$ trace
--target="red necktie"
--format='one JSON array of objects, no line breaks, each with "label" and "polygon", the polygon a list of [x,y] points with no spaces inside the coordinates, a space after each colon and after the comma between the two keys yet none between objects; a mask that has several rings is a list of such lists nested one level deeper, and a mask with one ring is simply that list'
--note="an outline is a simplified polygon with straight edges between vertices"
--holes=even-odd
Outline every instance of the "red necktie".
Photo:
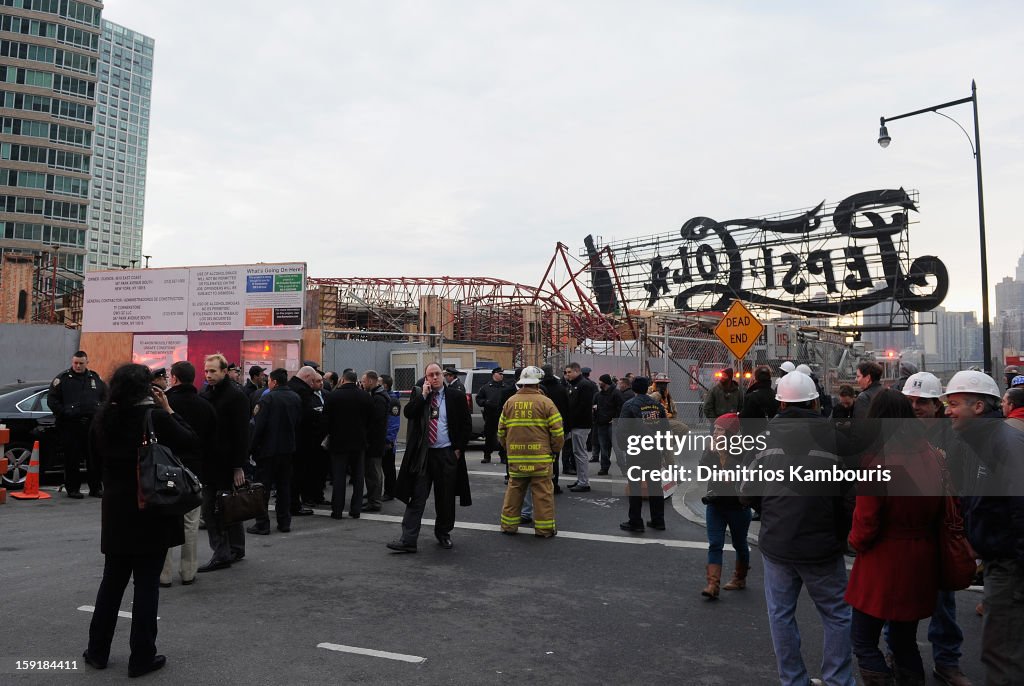
[{"label": "red necktie", "polygon": [[433,445],[437,440],[439,417],[439,406],[440,404],[438,391],[431,394],[431,414],[428,426],[428,447]]}]

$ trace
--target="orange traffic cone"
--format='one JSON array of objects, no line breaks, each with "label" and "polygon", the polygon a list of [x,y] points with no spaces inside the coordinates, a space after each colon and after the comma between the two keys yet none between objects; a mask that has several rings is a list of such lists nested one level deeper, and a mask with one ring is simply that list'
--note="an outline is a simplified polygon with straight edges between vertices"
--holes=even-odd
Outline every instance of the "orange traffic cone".
[{"label": "orange traffic cone", "polygon": [[27,474],[24,489],[20,492],[11,492],[11,497],[18,499],[48,499],[52,497],[48,494],[39,490],[39,442],[35,440],[30,460],[29,470]]}]

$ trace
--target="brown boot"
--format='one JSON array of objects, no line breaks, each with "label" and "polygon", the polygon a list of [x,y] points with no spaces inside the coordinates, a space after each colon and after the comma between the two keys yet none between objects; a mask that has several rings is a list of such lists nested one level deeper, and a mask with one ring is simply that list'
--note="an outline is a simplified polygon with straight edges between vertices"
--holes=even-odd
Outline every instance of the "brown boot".
[{"label": "brown boot", "polygon": [[860,673],[864,686],[893,686],[895,683],[893,675],[886,672],[877,672],[871,671],[861,668]]},{"label": "brown boot", "polygon": [[749,563],[741,562],[737,562],[732,578],[727,584],[723,586],[723,589],[728,591],[745,589],[746,585],[746,579],[749,568]]},{"label": "brown boot", "polygon": [[722,565],[718,564],[709,564],[706,568],[706,573],[708,585],[702,592],[702,596],[715,601],[719,595]]}]

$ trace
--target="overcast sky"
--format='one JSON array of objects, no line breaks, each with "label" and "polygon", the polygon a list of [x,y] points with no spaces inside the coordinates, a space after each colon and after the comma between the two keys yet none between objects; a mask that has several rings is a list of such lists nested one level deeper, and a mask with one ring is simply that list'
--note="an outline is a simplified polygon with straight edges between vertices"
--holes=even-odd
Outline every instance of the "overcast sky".
[{"label": "overcast sky", "polygon": [[[577,252],[588,232],[610,240],[676,230],[689,217],[738,218],[834,202],[859,191],[903,187],[920,191],[920,222],[911,230],[910,255],[937,254],[951,271],[950,309],[981,309],[975,169],[967,139],[952,123],[931,113],[891,124],[892,145],[884,151],[877,146],[878,119],[968,96],[972,77],[978,82],[991,284],[1012,273],[1024,246],[1018,203],[1024,184],[1023,10],[1020,2],[828,2],[561,2],[270,0],[195,4],[168,0],[106,0],[104,17],[156,38],[144,249],[156,266],[306,260],[311,276],[489,275],[536,285],[559,240]],[[966,105],[945,111],[971,130],[971,109]]]}]

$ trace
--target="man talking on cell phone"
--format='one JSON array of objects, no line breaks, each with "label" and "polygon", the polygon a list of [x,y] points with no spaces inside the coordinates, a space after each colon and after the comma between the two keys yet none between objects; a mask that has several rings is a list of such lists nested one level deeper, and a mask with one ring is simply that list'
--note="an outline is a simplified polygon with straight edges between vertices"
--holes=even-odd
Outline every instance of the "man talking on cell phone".
[{"label": "man talking on cell phone", "polygon": [[433,361],[425,368],[425,377],[413,391],[403,413],[409,421],[407,446],[396,486],[395,497],[407,504],[402,524],[402,537],[387,544],[389,549],[399,552],[413,553],[417,551],[417,542],[427,499],[433,487],[436,515],[434,534],[442,548],[451,549],[453,545],[450,533],[454,526],[456,495],[464,507],[471,504],[468,475],[465,459],[465,449],[471,430],[471,420],[465,396],[454,389],[444,386],[442,366]]}]

